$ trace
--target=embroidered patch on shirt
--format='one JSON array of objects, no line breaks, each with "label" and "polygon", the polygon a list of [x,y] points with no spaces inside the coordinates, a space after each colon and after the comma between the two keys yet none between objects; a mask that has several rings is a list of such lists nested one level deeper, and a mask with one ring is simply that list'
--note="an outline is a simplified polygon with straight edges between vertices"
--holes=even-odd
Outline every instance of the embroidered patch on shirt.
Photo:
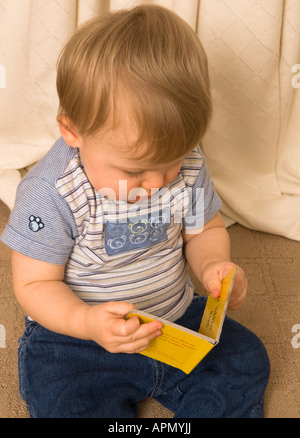
[{"label": "embroidered patch on shirt", "polygon": [[165,209],[152,215],[138,217],[134,219],[127,219],[127,223],[104,222],[105,245],[106,251],[108,255],[112,255],[137,249],[147,248],[152,246],[167,239],[167,230],[170,224],[169,212]]},{"label": "embroidered patch on shirt", "polygon": [[34,232],[38,232],[40,230],[44,228],[44,224],[41,219],[42,218],[31,215],[29,219],[29,226],[30,230]]}]

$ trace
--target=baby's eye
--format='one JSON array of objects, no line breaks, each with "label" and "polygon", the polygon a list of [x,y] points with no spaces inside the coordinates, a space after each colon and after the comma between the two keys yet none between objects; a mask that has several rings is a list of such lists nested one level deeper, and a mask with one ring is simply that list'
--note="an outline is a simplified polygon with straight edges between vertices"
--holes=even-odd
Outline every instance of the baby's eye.
[{"label": "baby's eye", "polygon": [[143,174],[145,172],[139,171],[141,172],[136,172],[124,171],[124,173],[132,178],[137,178]]}]

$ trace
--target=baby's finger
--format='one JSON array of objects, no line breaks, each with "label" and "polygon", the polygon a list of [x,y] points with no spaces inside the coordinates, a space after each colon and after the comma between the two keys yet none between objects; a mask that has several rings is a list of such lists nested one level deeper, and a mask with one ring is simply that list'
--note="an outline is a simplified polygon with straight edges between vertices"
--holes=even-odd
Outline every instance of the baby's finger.
[{"label": "baby's finger", "polygon": [[139,319],[137,315],[134,315],[127,319],[123,318],[116,318],[113,322],[112,328],[111,329],[112,335],[122,337],[127,337],[131,335],[137,331],[141,325]]},{"label": "baby's finger", "polygon": [[[145,331],[144,329],[143,331],[144,333],[141,331],[136,332],[135,334],[131,335],[130,340],[126,343],[123,344],[121,348],[128,353],[139,353],[147,348],[152,340],[157,337],[161,335],[162,333],[161,329],[157,329],[153,331],[152,332],[152,329]],[[147,324],[143,324],[143,326],[149,325]]]}]

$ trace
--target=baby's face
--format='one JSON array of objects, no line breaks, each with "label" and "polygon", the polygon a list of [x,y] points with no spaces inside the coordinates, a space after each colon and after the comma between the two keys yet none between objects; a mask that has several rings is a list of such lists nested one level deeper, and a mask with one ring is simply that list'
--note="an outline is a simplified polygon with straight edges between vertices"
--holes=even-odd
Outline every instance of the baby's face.
[{"label": "baby's face", "polygon": [[83,140],[80,149],[81,156],[86,173],[93,187],[103,195],[109,198],[117,200],[126,200],[129,202],[148,199],[161,188],[166,186],[175,179],[180,170],[184,156],[175,161],[166,162],[161,164],[153,163],[144,159],[135,159],[130,152],[130,144],[134,144],[136,138],[133,132],[120,126],[115,131],[109,130],[104,131],[90,139]]}]

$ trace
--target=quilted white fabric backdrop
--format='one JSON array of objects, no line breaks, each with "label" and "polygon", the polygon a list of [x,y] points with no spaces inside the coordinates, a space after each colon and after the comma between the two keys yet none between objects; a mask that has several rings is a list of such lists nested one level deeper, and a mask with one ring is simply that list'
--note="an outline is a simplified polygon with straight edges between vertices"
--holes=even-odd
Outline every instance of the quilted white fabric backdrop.
[{"label": "quilted white fabric backdrop", "polygon": [[[150,2],[166,6],[182,16],[198,33],[206,49],[209,59],[215,110],[213,122],[203,142],[203,148],[217,189],[223,200],[223,212],[231,223],[235,221],[251,228],[283,235],[300,241],[300,78],[297,74],[300,69],[300,0],[165,0]],[[24,168],[28,168],[46,153],[59,135],[55,119],[58,105],[55,87],[55,68],[57,57],[63,45],[79,24],[98,14],[146,2],[141,1],[99,0],[0,0],[0,198],[12,209],[14,201],[16,188]]]},{"label": "quilted white fabric backdrop", "polygon": [[198,33],[205,46],[209,58],[215,109],[214,119],[204,143],[204,151],[216,186],[224,202],[222,211],[236,221],[248,227],[283,235],[296,240],[300,240],[300,81],[292,70],[300,69],[300,0],[266,0],[262,1],[246,0],[202,0],[200,4]]}]

